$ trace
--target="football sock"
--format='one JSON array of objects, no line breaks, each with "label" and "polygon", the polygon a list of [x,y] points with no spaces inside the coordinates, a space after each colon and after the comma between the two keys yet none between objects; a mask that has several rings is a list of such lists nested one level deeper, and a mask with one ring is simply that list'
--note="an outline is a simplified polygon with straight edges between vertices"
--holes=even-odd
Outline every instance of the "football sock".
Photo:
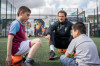
[{"label": "football sock", "polygon": [[53,50],[54,52],[54,45],[50,45],[50,51]]},{"label": "football sock", "polygon": [[29,62],[33,60],[32,58],[26,58],[25,62]]}]

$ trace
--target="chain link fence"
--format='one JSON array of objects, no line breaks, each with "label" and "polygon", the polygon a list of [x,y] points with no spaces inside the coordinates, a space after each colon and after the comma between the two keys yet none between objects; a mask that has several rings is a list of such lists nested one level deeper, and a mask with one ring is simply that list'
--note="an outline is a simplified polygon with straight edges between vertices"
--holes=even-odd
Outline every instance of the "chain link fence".
[{"label": "chain link fence", "polygon": [[[69,21],[74,22],[80,22],[78,21],[85,22],[89,22],[90,24],[90,30],[89,30],[91,34],[89,35],[92,36],[100,37],[100,18],[99,20],[100,16],[99,13],[100,9],[99,7],[97,11],[97,8],[91,9],[85,9],[87,10],[76,8],[58,8],[60,9],[56,8],[30,8],[32,12],[30,16],[30,19],[27,21],[31,23],[31,28],[26,30],[28,31],[27,33],[33,32],[32,33],[33,36],[34,34],[34,24],[36,24],[36,20],[35,22],[36,19],[40,20],[39,19],[43,21],[44,23],[44,27],[42,28],[47,27],[48,27],[51,21],[52,22],[53,20],[57,20],[57,16],[58,18],[57,14],[59,10],[65,10],[67,13],[67,17]],[[5,0],[1,0],[1,9],[0,20],[1,18],[0,23],[0,36],[5,36],[6,38],[7,34],[8,28],[11,22],[16,19],[17,16],[16,16],[18,8],[17,8],[13,6],[14,4],[15,3],[11,4],[9,1]]]}]

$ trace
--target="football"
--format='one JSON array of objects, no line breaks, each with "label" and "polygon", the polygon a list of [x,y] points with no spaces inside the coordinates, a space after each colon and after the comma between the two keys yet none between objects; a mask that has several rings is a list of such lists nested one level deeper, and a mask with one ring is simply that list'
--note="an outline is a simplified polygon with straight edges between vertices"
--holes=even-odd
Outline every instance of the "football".
[{"label": "football", "polygon": [[23,59],[21,55],[17,56],[12,56],[12,61],[11,66],[21,66],[22,62],[22,58]]},{"label": "football", "polygon": [[66,49],[59,49],[57,50],[61,53],[65,53],[66,51]]}]

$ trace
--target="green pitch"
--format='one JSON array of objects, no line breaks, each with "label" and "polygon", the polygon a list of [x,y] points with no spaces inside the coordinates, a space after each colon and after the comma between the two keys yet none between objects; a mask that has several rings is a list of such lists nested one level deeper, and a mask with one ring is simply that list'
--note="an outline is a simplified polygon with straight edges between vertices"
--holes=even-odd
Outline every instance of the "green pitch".
[{"label": "green pitch", "polygon": [[[52,60],[48,60],[49,56],[49,47],[48,40],[44,38],[39,37],[42,41],[42,45],[40,49],[38,51],[33,58],[35,61],[35,66],[62,66],[62,65],[59,60],[59,58],[62,54],[63,56],[63,53],[59,53],[57,48],[56,50],[55,48],[55,51],[58,57],[57,58],[57,59],[50,61]],[[6,66],[5,63],[5,61],[7,53],[7,38],[0,38],[0,66]],[[100,55],[100,38],[92,38],[96,44],[99,52],[99,57]],[[29,38],[31,39],[35,38],[33,37]]]}]

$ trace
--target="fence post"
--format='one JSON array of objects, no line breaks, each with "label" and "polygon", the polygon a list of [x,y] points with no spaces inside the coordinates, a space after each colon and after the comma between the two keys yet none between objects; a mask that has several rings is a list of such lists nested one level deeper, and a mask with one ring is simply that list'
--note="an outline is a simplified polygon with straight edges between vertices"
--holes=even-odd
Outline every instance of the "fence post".
[{"label": "fence post", "polygon": [[77,23],[78,21],[78,7],[77,9]]},{"label": "fence post", "polygon": [[94,10],[94,37],[95,35],[95,8]]},{"label": "fence post", "polygon": [[5,36],[6,38],[6,34],[7,26],[7,0],[6,1],[6,20],[5,31]]}]

